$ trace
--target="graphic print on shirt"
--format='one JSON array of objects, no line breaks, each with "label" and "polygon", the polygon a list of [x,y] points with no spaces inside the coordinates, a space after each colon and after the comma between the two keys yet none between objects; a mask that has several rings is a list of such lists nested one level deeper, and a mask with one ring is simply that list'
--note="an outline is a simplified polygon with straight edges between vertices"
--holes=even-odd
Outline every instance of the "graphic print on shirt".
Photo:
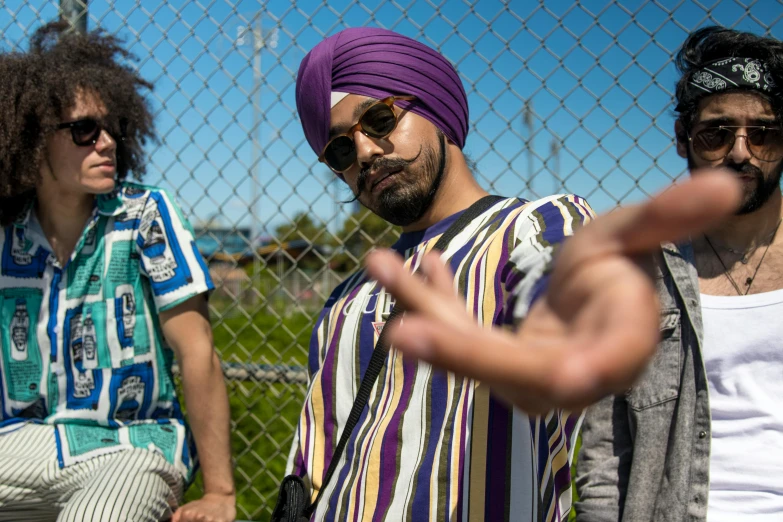
[{"label": "graphic print on shirt", "polygon": [[153,292],[157,295],[161,295],[193,282],[190,271],[173,227],[172,218],[161,194],[154,193],[148,198],[156,203],[155,208],[147,210],[141,219],[137,243],[142,253],[144,267],[150,279]]},{"label": "graphic print on shirt", "polygon": [[115,218],[115,230],[131,230],[138,227],[141,216],[147,199],[147,195],[149,191],[139,187],[129,186],[124,188],[123,195],[124,211]]},{"label": "graphic print on shirt", "polygon": [[149,408],[152,400],[153,374],[152,363],[142,363],[113,369],[109,389],[111,404],[110,419],[125,422],[146,417],[145,413]]},{"label": "graphic print on shirt", "polygon": [[68,424],[64,426],[65,436],[71,456],[77,456],[85,454],[95,450],[108,448],[120,445],[119,435],[116,429],[92,426],[88,426]]},{"label": "graphic print on shirt", "polygon": [[91,223],[77,255],[68,263],[67,272],[68,283],[66,294],[67,299],[79,299],[89,295],[93,296],[100,294],[103,282],[104,264],[104,226],[100,223]]},{"label": "graphic print on shirt", "polygon": [[130,285],[118,285],[115,289],[115,297],[114,301],[118,340],[123,348],[123,353],[128,348],[132,348],[133,344],[133,337],[136,321],[136,305],[134,295],[134,288]]},{"label": "graphic print on shirt", "polygon": [[44,271],[47,255],[42,248],[34,246],[33,242],[25,237],[24,229],[12,225],[5,228],[5,238],[2,256],[2,275],[23,278],[41,278]]},{"label": "graphic print on shirt", "polygon": [[8,399],[18,402],[17,408],[23,408],[30,403],[38,400],[40,396],[39,388],[43,372],[42,360],[35,331],[42,299],[41,290],[28,288],[14,288],[0,291],[2,301],[0,313],[3,355],[4,366],[3,377],[8,384]]},{"label": "graphic print on shirt", "polygon": [[66,344],[63,350],[66,380],[66,404],[69,409],[97,409],[103,380],[102,370],[88,368],[85,362],[85,344],[92,347],[93,352],[97,358],[96,344],[104,342],[100,337],[103,333],[98,331],[97,310],[97,303],[66,309],[63,333],[63,338]]},{"label": "graphic print on shirt", "polygon": [[176,426],[165,424],[142,424],[144,425],[133,426],[129,431],[129,435],[130,441],[133,446],[146,449],[159,454],[172,464],[176,462],[177,433]]},{"label": "graphic print on shirt", "polygon": [[[63,466],[84,461],[111,450],[118,440],[163,453],[167,459],[173,458],[184,476],[189,475],[193,462],[189,452],[194,450],[176,394],[172,373],[173,353],[164,343],[157,310],[214,289],[207,267],[194,245],[193,231],[174,203],[160,189],[125,183],[113,194],[98,196],[95,210],[70,261],[62,268],[28,225],[31,215],[0,230],[0,273],[6,286],[0,293],[0,424],[29,417],[44,419],[56,415],[59,459]],[[151,236],[165,239],[163,257],[166,270],[173,266],[173,277],[155,283],[147,268],[153,265],[139,241],[142,214],[154,215],[157,231]],[[129,421],[125,428],[112,416]],[[109,429],[94,425],[108,423]]]},{"label": "graphic print on shirt", "polygon": [[[151,345],[146,316],[139,313],[146,307],[154,307],[153,303],[143,303],[144,293],[138,269],[139,265],[138,254],[132,241],[117,241],[107,253],[109,257],[107,275],[104,284],[104,297],[107,303],[107,327],[111,330],[108,334],[110,342],[116,341],[121,348],[121,360],[123,365],[133,362],[134,357],[151,353]],[[136,268],[134,273],[129,272],[128,266]]]}]

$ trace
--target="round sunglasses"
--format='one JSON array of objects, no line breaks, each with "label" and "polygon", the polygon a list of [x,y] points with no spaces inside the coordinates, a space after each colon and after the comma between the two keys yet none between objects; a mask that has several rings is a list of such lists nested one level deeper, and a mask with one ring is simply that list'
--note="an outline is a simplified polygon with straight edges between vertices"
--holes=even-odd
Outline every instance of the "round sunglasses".
[{"label": "round sunglasses", "polygon": [[108,127],[105,123],[93,118],[84,118],[76,121],[60,123],[56,126],[57,130],[70,129],[73,142],[78,146],[88,146],[96,144],[100,136],[101,132],[105,129],[115,140],[124,141],[127,135],[128,120],[124,118],[119,119],[119,130]]},{"label": "round sunglasses", "polygon": [[389,96],[371,105],[362,113],[357,123],[345,132],[332,138],[326,145],[319,157],[319,161],[326,163],[334,172],[340,174],[349,169],[356,161],[357,157],[355,144],[353,136],[356,131],[360,131],[370,138],[383,139],[393,132],[399,120],[393,108],[394,104],[397,100],[410,101],[415,100],[416,96]]},{"label": "round sunglasses", "polygon": [[[706,128],[695,133],[689,140],[692,144],[694,152],[707,161],[715,161],[724,159],[730,152],[738,138],[744,138],[750,154],[755,158],[761,161],[776,161],[783,158],[783,133],[779,127],[757,126],[719,126]],[[747,134],[737,135],[734,129],[745,129]]]}]

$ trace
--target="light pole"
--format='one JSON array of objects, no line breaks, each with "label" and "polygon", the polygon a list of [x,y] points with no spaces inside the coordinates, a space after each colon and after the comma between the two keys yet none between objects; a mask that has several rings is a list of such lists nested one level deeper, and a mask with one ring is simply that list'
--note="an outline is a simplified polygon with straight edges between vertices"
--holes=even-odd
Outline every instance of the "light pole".
[{"label": "light pole", "polygon": [[[256,290],[260,275],[260,260],[257,250],[257,241],[260,233],[259,220],[257,209],[259,198],[259,187],[261,175],[260,163],[261,153],[260,135],[261,117],[262,51],[264,47],[277,48],[279,35],[277,27],[272,30],[267,43],[264,37],[262,23],[262,13],[258,12],[250,27],[242,26],[237,27],[237,43],[240,47],[246,43],[245,37],[249,34],[253,51],[253,88],[251,94],[253,113],[253,125],[251,131],[252,148],[251,181],[251,201],[248,209],[251,217],[250,236],[250,242],[253,258],[253,286]],[[255,302],[257,298],[256,292],[251,293]]]},{"label": "light pole", "polygon": [[87,30],[87,6],[88,0],[60,0],[60,15],[62,20],[68,21],[73,29],[74,30],[82,34],[86,34]]},{"label": "light pole", "polygon": [[527,139],[527,151],[528,165],[527,186],[528,190],[532,190],[533,170],[533,157],[532,153],[533,143],[533,119],[532,104],[530,101],[526,101],[524,105],[523,120],[524,126],[526,127],[528,136]]},{"label": "light pole", "polygon": [[550,146],[550,155],[553,160],[554,166],[552,171],[553,181],[553,195],[559,192],[561,182],[560,177],[560,159],[559,155],[561,147],[561,143],[557,138],[553,137]]}]

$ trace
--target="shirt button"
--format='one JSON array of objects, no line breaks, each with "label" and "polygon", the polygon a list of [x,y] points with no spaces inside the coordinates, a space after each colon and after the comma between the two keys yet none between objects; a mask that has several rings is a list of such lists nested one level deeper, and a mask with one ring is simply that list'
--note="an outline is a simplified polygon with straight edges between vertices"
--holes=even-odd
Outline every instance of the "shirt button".
[{"label": "shirt button", "polygon": [[55,334],[59,334],[60,332],[60,328],[59,326],[55,326],[53,329],[53,331]]},{"label": "shirt button", "polygon": [[700,431],[698,436],[699,436],[700,439],[704,439],[707,435],[707,432],[705,431]]}]

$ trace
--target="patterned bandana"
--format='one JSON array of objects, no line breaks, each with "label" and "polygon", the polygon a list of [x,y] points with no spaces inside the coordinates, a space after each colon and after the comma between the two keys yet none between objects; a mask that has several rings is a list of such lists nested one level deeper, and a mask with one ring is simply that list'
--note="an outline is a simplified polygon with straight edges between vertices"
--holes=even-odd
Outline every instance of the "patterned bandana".
[{"label": "patterned bandana", "polygon": [[759,60],[750,58],[733,57],[719,60],[708,65],[694,72],[691,77],[689,83],[695,94],[701,90],[708,94],[712,94],[727,90],[740,89],[751,89],[770,94],[777,94],[777,87],[767,64]]}]

